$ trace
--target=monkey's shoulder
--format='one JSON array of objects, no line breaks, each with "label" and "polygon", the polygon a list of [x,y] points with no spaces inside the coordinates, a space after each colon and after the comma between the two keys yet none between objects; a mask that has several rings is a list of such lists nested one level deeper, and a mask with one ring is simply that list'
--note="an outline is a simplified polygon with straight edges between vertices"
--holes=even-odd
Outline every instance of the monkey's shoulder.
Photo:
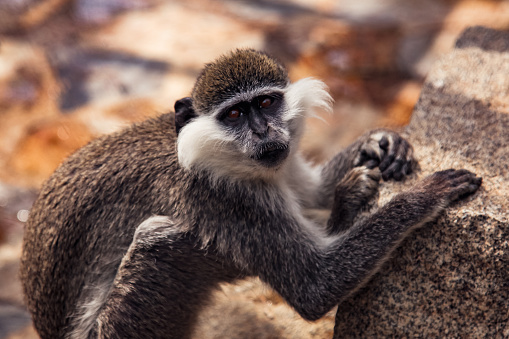
[{"label": "monkey's shoulder", "polygon": [[173,113],[167,113],[129,126],[115,133],[98,138],[94,140],[84,147],[76,152],[70,159],[74,160],[81,158],[83,162],[95,161],[96,162],[112,162],[122,159],[126,162],[135,162],[146,157],[155,157],[174,156],[175,150],[176,137]]},{"label": "monkey's shoulder", "polygon": [[[74,173],[91,171],[96,175],[107,175],[119,171],[127,171],[134,166],[145,166],[153,160],[172,161],[176,156],[175,144],[177,139],[174,130],[174,113],[169,113],[131,125],[120,131],[95,139],[69,156],[55,172],[55,176],[66,176]],[[98,171],[103,167],[107,167],[107,172]]]}]

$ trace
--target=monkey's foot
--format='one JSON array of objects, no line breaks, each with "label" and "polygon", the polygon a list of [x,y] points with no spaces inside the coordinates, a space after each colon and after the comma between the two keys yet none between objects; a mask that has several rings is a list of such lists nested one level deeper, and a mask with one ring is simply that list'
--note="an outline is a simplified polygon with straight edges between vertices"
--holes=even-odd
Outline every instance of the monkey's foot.
[{"label": "monkey's foot", "polygon": [[378,167],[382,173],[382,178],[387,181],[393,178],[398,181],[410,174],[417,165],[417,163],[413,156],[413,149],[409,143],[397,133],[389,130],[379,129],[371,132],[367,137],[367,140],[361,144],[358,155],[354,163],[355,166],[365,166],[369,168],[373,168]]},{"label": "monkey's foot", "polygon": [[336,185],[335,199],[340,198],[337,196],[342,196],[342,200],[345,200],[358,206],[363,206],[378,193],[379,182],[382,176],[381,171],[377,168],[371,169],[362,165],[361,167],[356,167],[349,171],[341,181]]}]

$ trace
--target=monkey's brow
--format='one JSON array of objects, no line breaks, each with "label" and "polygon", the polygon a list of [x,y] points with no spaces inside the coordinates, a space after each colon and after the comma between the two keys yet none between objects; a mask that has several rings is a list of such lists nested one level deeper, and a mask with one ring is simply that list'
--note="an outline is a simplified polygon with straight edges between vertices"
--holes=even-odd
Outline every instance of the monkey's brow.
[{"label": "monkey's brow", "polygon": [[242,102],[251,102],[255,98],[259,96],[268,95],[274,94],[282,97],[286,93],[286,88],[284,88],[273,86],[268,86],[264,87],[261,87],[257,89],[239,93],[226,100],[216,107],[210,115],[215,116],[222,113],[226,109]]}]

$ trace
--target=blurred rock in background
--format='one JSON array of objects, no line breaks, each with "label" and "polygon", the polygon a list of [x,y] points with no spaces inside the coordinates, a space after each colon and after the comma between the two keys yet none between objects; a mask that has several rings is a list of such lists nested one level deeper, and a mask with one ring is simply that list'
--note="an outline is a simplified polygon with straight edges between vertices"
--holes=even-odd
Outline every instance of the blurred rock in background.
[{"label": "blurred rock in background", "polygon": [[[16,275],[23,221],[38,188],[67,155],[97,136],[117,130],[131,123],[172,109],[175,101],[188,95],[203,64],[234,48],[249,47],[266,50],[287,64],[293,80],[311,76],[325,80],[336,101],[333,114],[318,113],[322,120],[311,118],[302,146],[304,154],[314,163],[325,160],[366,130],[381,126],[400,127],[407,124],[424,80],[432,64],[442,55],[452,49],[457,36],[466,26],[481,25],[509,31],[509,1],[401,0],[317,0],[236,1],[184,0],[5,0],[0,2],[0,338],[36,338],[23,307],[22,298]],[[332,336],[334,313],[315,323],[304,322],[272,292],[255,280],[223,288],[228,298],[218,297],[218,303],[203,315],[199,338],[222,338],[235,336],[263,338],[326,338]],[[230,314],[227,325],[222,314]]]}]

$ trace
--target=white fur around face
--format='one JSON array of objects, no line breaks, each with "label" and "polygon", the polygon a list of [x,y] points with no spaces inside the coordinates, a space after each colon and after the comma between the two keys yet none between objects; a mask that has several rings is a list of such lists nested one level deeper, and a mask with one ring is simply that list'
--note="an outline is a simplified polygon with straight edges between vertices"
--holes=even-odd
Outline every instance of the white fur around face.
[{"label": "white fur around face", "polygon": [[332,106],[333,100],[327,90],[327,86],[322,81],[312,78],[306,78],[289,85],[285,94],[285,98],[287,109],[284,119],[288,124],[296,143],[299,142],[303,133],[305,124],[305,118],[315,116],[315,109],[322,109],[329,112],[332,111]]},{"label": "white fur around face", "polygon": [[[207,170],[217,179],[221,177],[242,179],[257,178],[273,178],[282,172],[275,169],[268,169],[258,165],[247,154],[248,145],[238,145],[234,135],[229,134],[219,123],[215,116],[218,110],[217,108],[213,114],[201,115],[183,127],[178,136],[178,157],[180,165],[187,170],[196,169]],[[314,115],[313,108],[321,108],[327,110],[331,109],[332,99],[328,92],[325,84],[317,79],[307,78],[289,85],[286,89],[278,89],[283,92],[285,101],[283,121],[288,127],[271,126],[286,139],[290,141],[290,153],[289,158],[295,156],[299,141],[304,127],[305,117]],[[240,100],[263,94],[269,93],[274,89],[264,88],[254,93],[250,92],[231,100]],[[221,107],[230,103],[224,103]]]},{"label": "white fur around face", "polygon": [[314,116],[314,109],[320,108],[330,112],[332,108],[333,99],[328,92],[327,86],[320,80],[312,78],[304,78],[288,86],[285,95],[285,99],[288,106],[288,115],[284,118],[288,121],[293,119],[297,116],[303,116],[305,117]]},{"label": "white fur around face", "polygon": [[221,179],[242,179],[258,177],[264,177],[273,175],[275,171],[266,171],[246,154],[244,145],[240,145],[233,135],[227,133],[225,129],[220,126],[218,121],[212,116],[199,116],[185,126],[181,130],[177,141],[178,159],[181,166],[188,170],[206,170],[214,181]]},{"label": "white fur around face", "polygon": [[[226,133],[218,124],[217,120],[211,116],[201,115],[183,127],[179,134],[177,142],[178,158],[180,165],[185,168],[189,169],[194,166],[207,166],[207,162],[215,162],[214,158],[223,156],[224,153],[229,153],[226,145],[234,140],[233,136]],[[224,167],[227,163],[223,163]]]}]

